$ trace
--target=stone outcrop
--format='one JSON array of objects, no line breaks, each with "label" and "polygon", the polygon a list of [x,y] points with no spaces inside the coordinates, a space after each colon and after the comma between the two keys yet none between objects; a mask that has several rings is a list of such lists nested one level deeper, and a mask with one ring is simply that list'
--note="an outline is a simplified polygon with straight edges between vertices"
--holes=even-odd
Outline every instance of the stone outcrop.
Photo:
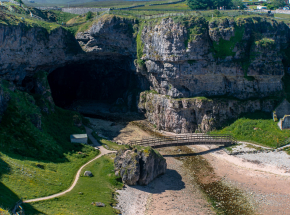
[{"label": "stone outcrop", "polygon": [[281,119],[282,118],[286,115],[290,115],[290,103],[285,99],[276,107],[275,112],[277,119]]},{"label": "stone outcrop", "polygon": [[170,97],[150,92],[143,92],[140,96],[140,101],[138,107],[140,112],[144,113],[147,119],[159,129],[177,133],[191,133],[197,131],[202,132],[206,132],[221,126],[229,120],[238,118],[243,113],[247,113],[259,111],[271,112],[277,103],[278,101],[273,99],[265,100],[252,100],[244,101],[232,99],[208,99],[203,97],[176,99]]},{"label": "stone outcrop", "polygon": [[32,77],[37,70],[44,69],[51,71],[55,68],[68,62],[79,59],[78,54],[81,50],[78,44],[69,32],[62,28],[53,29],[49,34],[46,29],[39,27],[29,28],[23,24],[20,24],[16,26],[4,25],[0,24],[0,58],[1,62],[0,67],[0,77],[18,84],[21,85],[24,78],[29,76]]},{"label": "stone outcrop", "polygon": [[105,15],[93,24],[87,31],[83,32],[79,32],[76,36],[77,40],[85,52],[93,54],[106,55],[123,55],[130,56],[135,58],[136,54],[136,43],[133,37],[133,29],[134,21],[119,17],[110,15]]},{"label": "stone outcrop", "polygon": [[167,166],[166,161],[160,154],[149,147],[150,148],[145,148],[139,149],[135,148],[131,149],[125,149],[119,150],[117,154],[114,162],[115,166],[115,172],[116,176],[121,176],[122,180],[125,184],[132,185],[136,185],[137,183],[141,185],[147,185],[155,178],[159,175],[165,173]]},{"label": "stone outcrop", "polygon": [[146,23],[141,35],[141,39],[144,46],[142,58],[145,62],[147,73],[146,75],[152,84],[152,88],[160,94],[167,95],[177,98],[200,96],[219,96],[223,95],[235,97],[241,99],[255,98],[256,97],[260,98],[278,94],[282,89],[282,84],[281,79],[284,74],[284,68],[282,63],[283,55],[283,50],[289,45],[289,27],[282,22],[278,22],[274,20],[258,17],[254,18],[220,19],[208,22],[204,18],[196,17],[192,17],[185,21],[174,20],[170,18],[164,19],[158,24]]}]

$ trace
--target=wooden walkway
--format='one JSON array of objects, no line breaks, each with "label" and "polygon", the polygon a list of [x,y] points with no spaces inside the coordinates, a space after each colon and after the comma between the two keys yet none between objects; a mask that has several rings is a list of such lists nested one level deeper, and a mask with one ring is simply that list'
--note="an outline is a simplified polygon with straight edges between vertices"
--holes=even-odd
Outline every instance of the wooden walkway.
[{"label": "wooden walkway", "polygon": [[175,146],[192,145],[203,144],[207,144],[222,145],[229,146],[238,143],[236,139],[230,135],[215,135],[201,134],[197,134],[193,133],[195,134],[188,134],[173,136],[167,136],[159,138],[149,138],[140,140],[130,141],[129,145],[134,146],[134,145],[145,146],[150,146],[153,148],[157,148]]}]

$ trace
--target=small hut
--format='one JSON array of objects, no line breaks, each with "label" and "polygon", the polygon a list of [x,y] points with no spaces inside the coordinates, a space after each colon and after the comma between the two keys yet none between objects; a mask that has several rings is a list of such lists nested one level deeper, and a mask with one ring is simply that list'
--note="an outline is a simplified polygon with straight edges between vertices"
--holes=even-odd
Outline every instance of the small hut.
[{"label": "small hut", "polygon": [[70,136],[71,143],[82,143],[86,144],[88,143],[88,139],[87,134],[74,134]]}]

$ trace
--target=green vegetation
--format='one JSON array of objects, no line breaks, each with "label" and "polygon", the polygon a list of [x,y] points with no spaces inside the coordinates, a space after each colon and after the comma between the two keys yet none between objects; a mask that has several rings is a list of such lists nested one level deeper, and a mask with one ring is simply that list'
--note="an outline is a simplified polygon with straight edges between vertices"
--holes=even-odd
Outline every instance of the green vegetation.
[{"label": "green vegetation", "polygon": [[[174,22],[182,24],[188,29],[187,38],[184,42],[185,47],[187,48],[189,43],[196,39],[196,37],[201,36],[205,33],[207,28],[207,24],[206,20],[202,17],[190,16],[175,16],[177,17],[173,17]],[[191,62],[192,63],[190,60],[189,63]]]},{"label": "green vegetation", "polygon": [[56,16],[56,21],[60,23],[65,23],[74,18],[78,16],[77,14],[73,14],[65,12],[64,12],[57,10],[52,10],[52,11]]},{"label": "green vegetation", "polygon": [[103,138],[97,135],[97,133],[93,131],[92,134],[95,139],[101,144],[103,145],[107,145],[109,149],[115,150],[124,149],[122,148],[126,148],[129,146],[125,145],[118,145],[118,144]]},{"label": "green vegetation", "polygon": [[[105,155],[88,165],[83,171],[81,175],[88,170],[92,172],[94,176],[92,177],[80,177],[80,178],[75,188],[70,192],[60,197],[54,199],[41,202],[34,203],[30,204],[36,209],[44,214],[75,214],[83,215],[100,214],[105,215],[120,214],[112,207],[116,204],[115,195],[115,189],[121,189],[123,185],[120,178],[115,176],[114,171],[113,156]],[[90,204],[93,202],[101,202],[105,204],[105,207],[97,207]],[[27,214],[36,214],[28,208],[27,209],[25,203],[24,208]]]},{"label": "green vegetation", "polygon": [[[98,151],[87,145],[70,143],[70,135],[74,133],[85,133],[84,128],[77,126],[81,120],[79,113],[63,110],[57,107],[48,108],[36,106],[42,102],[37,95],[32,95],[17,90],[13,91],[13,87],[7,82],[3,82],[2,87],[6,95],[10,97],[7,109],[0,123],[0,191],[0,200],[2,207],[10,209],[20,198],[29,199],[53,194],[67,189],[70,185],[78,169],[85,163],[98,155]],[[42,96],[49,96],[49,93]],[[46,113],[40,110],[46,110]]]},{"label": "green vegetation", "polygon": [[141,59],[143,55],[144,45],[141,38],[143,27],[144,29],[144,23],[141,23],[139,30],[139,31],[136,38],[137,50],[137,62],[139,66],[143,67],[145,65],[145,61]]},{"label": "green vegetation", "polygon": [[8,11],[0,11],[0,24],[9,25],[17,25],[21,24],[24,26],[26,26],[26,29],[29,29],[33,27],[42,27],[46,29],[49,32],[56,28],[60,27],[60,25],[54,22],[48,22],[36,19],[31,17],[26,14],[20,13],[22,12],[16,13],[12,13]]},{"label": "green vegetation", "polygon": [[237,120],[225,127],[220,130],[209,132],[212,134],[231,134],[236,138],[241,141],[246,141],[266,146],[272,147],[276,147],[278,142],[283,141],[288,138],[289,138],[290,134],[290,130],[280,130],[276,122],[274,122],[270,114],[268,114],[261,112],[256,112],[254,113],[247,114],[241,117]]},{"label": "green vegetation", "polygon": [[139,10],[137,11],[144,10],[158,10],[163,11],[170,10],[174,10],[178,11],[179,10],[181,11],[190,10],[190,9],[186,3],[182,2],[181,3],[173,4],[160,5],[156,5],[152,6],[146,5],[143,7],[138,7],[132,10]]},{"label": "green vegetation", "polygon": [[89,19],[93,18],[93,14],[90,10],[86,15],[86,20],[91,20]]},{"label": "green vegetation", "polygon": [[9,211],[4,209],[0,207],[0,214],[3,215],[10,215]]},{"label": "green vegetation", "polygon": [[[244,34],[245,29],[244,26],[238,26],[236,27],[235,28],[235,35],[228,40],[224,40],[223,38],[220,38],[218,42],[213,41],[214,55],[217,58],[225,59],[227,56],[232,56],[234,57],[236,53],[234,52],[233,51],[234,47],[238,44],[237,43],[241,42]],[[217,21],[221,21],[222,23],[222,19]]]},{"label": "green vegetation", "polygon": [[203,9],[210,9],[222,7],[228,8],[241,6],[240,7],[240,9],[243,9],[244,7],[242,0],[205,0],[187,0],[187,4],[192,10]]},{"label": "green vegetation", "polygon": [[188,98],[175,98],[174,100],[180,101],[181,100],[198,100],[207,101],[205,100],[209,101],[213,101],[212,100],[211,98],[203,97],[190,97]]},{"label": "green vegetation", "polygon": [[274,44],[275,46],[275,40],[268,38],[262,38],[261,40],[255,41],[256,46],[258,46],[264,48],[270,49],[273,48]]},{"label": "green vegetation", "polygon": [[289,155],[290,155],[290,147],[286,147],[285,149],[284,147],[284,151]]}]

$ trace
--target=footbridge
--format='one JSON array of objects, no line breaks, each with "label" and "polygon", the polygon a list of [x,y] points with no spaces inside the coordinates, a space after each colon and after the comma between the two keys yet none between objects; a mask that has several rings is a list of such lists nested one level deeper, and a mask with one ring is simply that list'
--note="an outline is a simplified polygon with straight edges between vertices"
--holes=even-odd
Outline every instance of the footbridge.
[{"label": "footbridge", "polygon": [[199,134],[195,133],[193,134],[186,134],[174,136],[167,136],[155,138],[149,138],[138,140],[131,141],[130,140],[129,145],[134,146],[134,145],[143,146],[149,146],[153,148],[158,148],[174,146],[194,145],[207,144],[220,145],[229,146],[237,143],[237,141],[233,136],[229,135],[217,135]]}]

